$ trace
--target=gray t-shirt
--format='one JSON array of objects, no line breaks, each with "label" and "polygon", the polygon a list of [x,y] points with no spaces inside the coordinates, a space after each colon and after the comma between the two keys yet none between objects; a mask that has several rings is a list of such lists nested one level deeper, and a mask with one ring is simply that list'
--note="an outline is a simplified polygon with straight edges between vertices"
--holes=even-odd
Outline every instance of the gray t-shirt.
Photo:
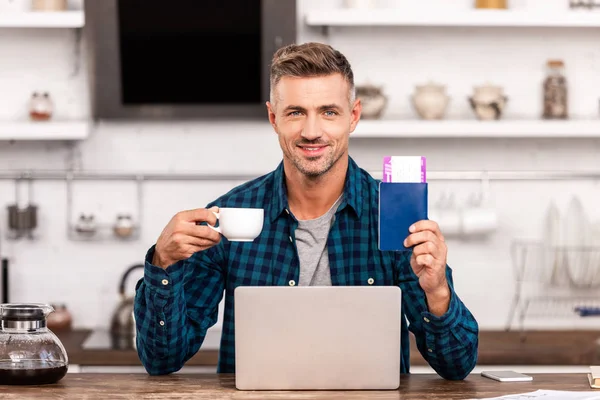
[{"label": "gray t-shirt", "polygon": [[296,242],[300,263],[299,286],[331,286],[331,278],[328,257],[327,240],[331,226],[334,221],[334,217],[343,196],[340,196],[329,210],[323,215],[315,219],[309,220],[298,220],[298,226],[295,232]]}]

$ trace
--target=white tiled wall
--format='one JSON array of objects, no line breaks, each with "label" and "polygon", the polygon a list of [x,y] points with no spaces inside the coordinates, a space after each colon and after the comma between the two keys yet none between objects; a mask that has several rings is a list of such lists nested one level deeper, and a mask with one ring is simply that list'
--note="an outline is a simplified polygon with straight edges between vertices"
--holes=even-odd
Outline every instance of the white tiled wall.
[{"label": "white tiled wall", "polygon": [[[488,82],[503,85],[509,97],[506,118],[538,118],[541,105],[541,86],[546,58],[561,58],[566,61],[572,114],[597,119],[600,76],[597,72],[600,56],[597,30],[558,29],[412,28],[334,28],[329,38],[301,25],[303,12],[313,8],[338,6],[335,1],[299,0],[299,41],[326,40],[346,54],[353,65],[357,83],[371,82],[383,86],[390,99],[387,116],[414,118],[408,99],[415,85],[431,80],[446,84],[451,97],[450,118],[472,118],[466,99],[473,86]],[[65,302],[72,309],[76,326],[105,327],[118,300],[117,287],[121,273],[131,264],[139,263],[170,217],[179,210],[201,206],[240,182],[150,182],[144,185],[145,204],[142,239],[128,243],[85,243],[68,241],[65,229],[65,184],[58,182],[35,182],[33,199],[40,207],[39,240],[12,242],[5,240],[6,212],[0,212],[0,252],[11,257],[11,301]],[[282,157],[274,134],[246,134],[243,126],[221,123],[102,123],[96,126],[90,138],[77,146],[77,166],[86,170],[160,172],[246,172],[258,174],[272,170]],[[600,190],[595,182],[491,182],[491,199],[499,212],[500,230],[489,239],[469,242],[450,240],[449,261],[454,270],[457,290],[485,329],[503,328],[514,289],[509,247],[515,237],[540,238],[545,208],[554,198],[564,210],[572,195],[578,194],[594,220],[600,217],[594,206]],[[598,139],[522,140],[516,139],[378,140],[361,139],[351,142],[351,155],[367,170],[379,170],[383,155],[426,155],[430,170],[599,170]],[[88,117],[90,100],[84,64],[81,74],[70,77],[74,61],[73,32],[59,29],[4,29],[0,31],[0,119],[26,118],[26,102],[33,90],[48,90],[56,101],[56,118]],[[75,210],[95,213],[100,218],[111,222],[118,211],[132,211],[134,186],[128,183],[76,183]],[[1,142],[0,147],[0,169],[61,169],[68,165],[67,147],[63,144]],[[431,202],[435,202],[443,191],[453,191],[460,203],[479,188],[476,182],[431,182]],[[559,7],[567,0],[525,1],[514,1],[514,7]],[[13,182],[0,181],[0,206],[13,202]],[[449,7],[448,2],[437,0],[420,1],[423,7]],[[570,326],[574,321],[546,320],[546,326]],[[133,276],[128,286],[131,294],[138,275]],[[398,5],[414,6],[415,2],[397,0]],[[470,2],[460,0],[455,7],[469,7]]]}]

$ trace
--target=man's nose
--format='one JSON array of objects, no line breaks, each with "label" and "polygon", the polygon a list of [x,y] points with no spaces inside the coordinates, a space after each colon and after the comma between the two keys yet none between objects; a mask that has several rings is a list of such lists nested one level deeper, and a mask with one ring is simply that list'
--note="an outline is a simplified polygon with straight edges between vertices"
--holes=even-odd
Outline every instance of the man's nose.
[{"label": "man's nose", "polygon": [[302,132],[302,137],[308,140],[316,140],[322,136],[322,131],[319,123],[317,118],[308,118]]}]

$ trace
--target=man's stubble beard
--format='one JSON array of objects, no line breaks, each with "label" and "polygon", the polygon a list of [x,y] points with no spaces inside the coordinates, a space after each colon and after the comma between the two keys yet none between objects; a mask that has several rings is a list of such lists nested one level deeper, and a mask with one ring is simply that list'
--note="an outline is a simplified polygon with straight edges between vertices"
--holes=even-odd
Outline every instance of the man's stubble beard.
[{"label": "man's stubble beard", "polygon": [[306,177],[311,179],[315,179],[320,177],[324,175],[331,170],[331,169],[344,154],[343,152],[338,155],[331,153],[324,156],[325,162],[323,168],[319,168],[318,170],[313,170],[306,167],[305,163],[310,163],[310,158],[305,159],[298,155],[294,154],[288,155],[288,159],[290,160],[297,170],[301,172]]}]

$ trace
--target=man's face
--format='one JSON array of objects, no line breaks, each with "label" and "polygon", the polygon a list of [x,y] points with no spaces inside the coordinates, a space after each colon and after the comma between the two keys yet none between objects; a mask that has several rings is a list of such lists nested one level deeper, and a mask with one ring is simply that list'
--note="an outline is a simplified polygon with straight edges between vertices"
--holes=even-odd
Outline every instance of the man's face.
[{"label": "man's face", "polygon": [[273,104],[267,103],[270,121],[278,134],[284,158],[306,177],[314,178],[324,175],[343,156],[347,155],[349,135],[355,128],[360,116],[361,107],[359,99],[351,106],[349,102],[349,85],[340,73],[326,76],[302,78],[283,77],[275,87]]}]

